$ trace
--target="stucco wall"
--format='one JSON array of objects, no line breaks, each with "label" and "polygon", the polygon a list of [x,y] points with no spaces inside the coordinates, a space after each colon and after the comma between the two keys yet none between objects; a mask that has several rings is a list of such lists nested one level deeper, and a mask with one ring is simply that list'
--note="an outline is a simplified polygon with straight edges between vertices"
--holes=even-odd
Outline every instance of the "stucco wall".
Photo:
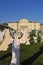
[{"label": "stucco wall", "polygon": [[22,19],[20,20],[19,20],[18,24],[17,22],[9,23],[8,24],[10,27],[16,30],[19,29],[17,30],[21,30],[24,29],[22,30],[26,29],[30,31],[33,30],[37,29],[35,30],[40,30],[40,23],[36,22],[30,22],[26,19]]},{"label": "stucco wall", "polygon": [[43,30],[43,25],[42,26],[41,24],[40,29]]}]

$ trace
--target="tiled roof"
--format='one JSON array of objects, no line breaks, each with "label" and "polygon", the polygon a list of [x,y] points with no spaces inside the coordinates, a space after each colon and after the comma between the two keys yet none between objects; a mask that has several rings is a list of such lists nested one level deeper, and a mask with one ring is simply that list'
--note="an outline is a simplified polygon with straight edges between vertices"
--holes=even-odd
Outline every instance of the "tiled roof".
[{"label": "tiled roof", "polygon": [[21,20],[26,20],[31,23],[39,23],[41,22],[37,22],[29,21],[30,20],[23,18],[25,19],[20,19],[20,20],[19,21],[13,22],[7,22],[10,23],[16,23],[20,22],[20,21]]},{"label": "tiled roof", "polygon": [[15,21],[17,22],[7,22],[10,23],[18,23],[20,21]]}]

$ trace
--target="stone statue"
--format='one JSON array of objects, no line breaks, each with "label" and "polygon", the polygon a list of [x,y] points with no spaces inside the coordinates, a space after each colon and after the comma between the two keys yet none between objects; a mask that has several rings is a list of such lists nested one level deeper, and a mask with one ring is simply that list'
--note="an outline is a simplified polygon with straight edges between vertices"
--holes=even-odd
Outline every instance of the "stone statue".
[{"label": "stone statue", "polygon": [[19,35],[18,37],[18,33],[15,33],[13,38],[12,49],[12,56],[11,65],[20,65],[20,39],[18,39]]}]

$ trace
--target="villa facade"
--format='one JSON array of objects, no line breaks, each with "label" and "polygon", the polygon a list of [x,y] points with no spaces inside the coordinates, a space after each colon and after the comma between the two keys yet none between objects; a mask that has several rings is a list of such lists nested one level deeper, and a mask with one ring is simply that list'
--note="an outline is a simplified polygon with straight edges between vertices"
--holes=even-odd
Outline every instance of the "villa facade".
[{"label": "villa facade", "polygon": [[9,26],[15,30],[23,30],[27,29],[29,31],[36,30],[40,30],[40,23],[38,22],[33,22],[29,21],[26,19],[22,19],[17,22],[9,22],[8,25]]},{"label": "villa facade", "polygon": [[41,24],[40,27],[43,32],[43,24]]}]

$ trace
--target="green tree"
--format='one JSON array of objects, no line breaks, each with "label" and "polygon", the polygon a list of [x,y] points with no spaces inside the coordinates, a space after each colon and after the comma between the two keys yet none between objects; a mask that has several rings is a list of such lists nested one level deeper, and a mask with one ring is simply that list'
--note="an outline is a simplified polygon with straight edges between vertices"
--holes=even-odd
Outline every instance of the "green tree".
[{"label": "green tree", "polygon": [[32,35],[35,36],[35,30],[32,30]]},{"label": "green tree", "polygon": [[34,43],[34,39],[32,34],[30,32],[30,41],[29,39],[31,45],[32,44]]},{"label": "green tree", "polygon": [[37,42],[39,42],[40,44],[41,40],[41,31],[38,32]]}]

